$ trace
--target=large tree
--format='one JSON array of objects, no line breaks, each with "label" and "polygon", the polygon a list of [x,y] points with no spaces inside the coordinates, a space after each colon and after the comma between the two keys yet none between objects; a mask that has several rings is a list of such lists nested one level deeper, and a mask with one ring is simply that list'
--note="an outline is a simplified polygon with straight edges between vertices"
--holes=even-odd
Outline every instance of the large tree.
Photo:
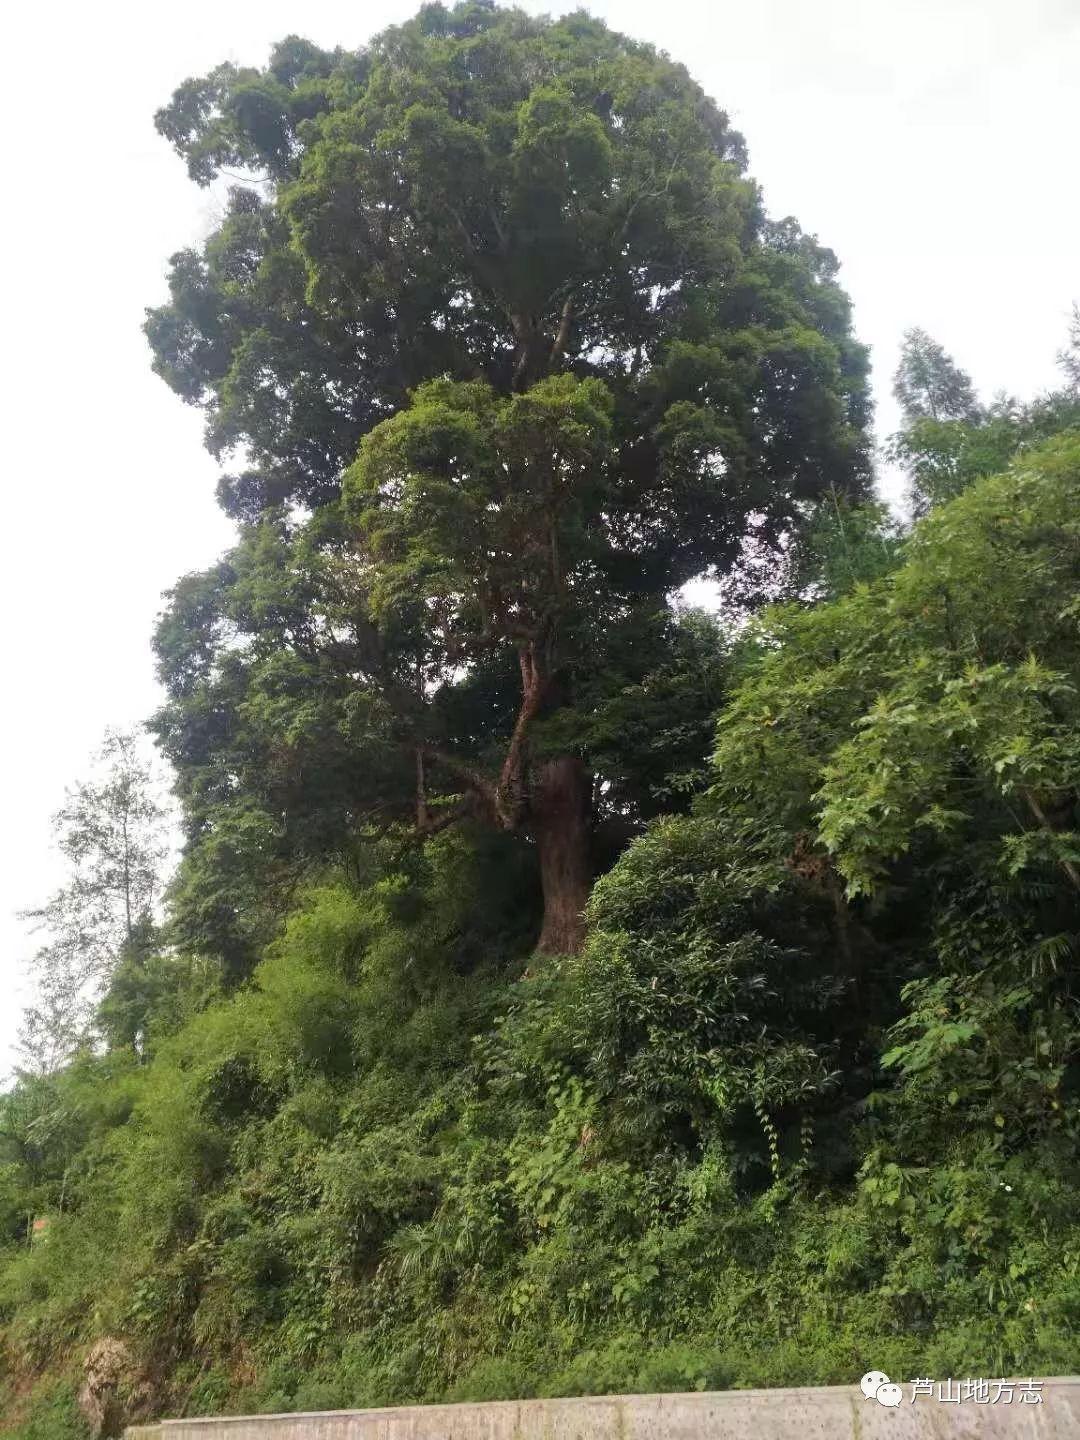
[{"label": "large tree", "polygon": [[644,789],[622,697],[669,669],[679,644],[670,597],[686,580],[731,566],[752,515],[759,535],[782,536],[821,493],[858,496],[865,490],[866,364],[830,254],[790,221],[771,223],[745,170],[744,143],[682,67],[580,13],[553,22],[472,0],[451,11],[433,4],[355,53],[325,52],[291,38],[261,72],[226,66],[182,86],[157,121],[201,185],[239,170],[223,222],[201,249],[174,256],[168,303],[147,320],[157,369],[186,400],[205,408],[210,449],[244,459],[221,483],[221,502],[242,524],[238,548],[215,570],[180,582],[158,638],[170,700],[158,723],[188,808],[189,858],[180,893],[204,943],[244,952],[238,881],[253,856],[287,871],[365,825],[409,818],[421,835],[463,818],[521,834],[538,849],[545,904],[542,949],[578,947],[597,822],[641,813]]}]

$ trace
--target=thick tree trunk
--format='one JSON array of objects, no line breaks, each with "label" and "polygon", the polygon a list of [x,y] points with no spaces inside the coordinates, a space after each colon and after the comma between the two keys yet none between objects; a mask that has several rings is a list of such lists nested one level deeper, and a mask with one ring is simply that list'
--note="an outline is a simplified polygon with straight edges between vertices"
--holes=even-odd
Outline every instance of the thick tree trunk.
[{"label": "thick tree trunk", "polygon": [[583,913],[592,882],[589,837],[590,781],[582,761],[572,756],[561,756],[536,766],[530,806],[530,825],[536,841],[540,865],[544,910],[538,949],[547,954],[575,954],[581,949],[585,933]]}]

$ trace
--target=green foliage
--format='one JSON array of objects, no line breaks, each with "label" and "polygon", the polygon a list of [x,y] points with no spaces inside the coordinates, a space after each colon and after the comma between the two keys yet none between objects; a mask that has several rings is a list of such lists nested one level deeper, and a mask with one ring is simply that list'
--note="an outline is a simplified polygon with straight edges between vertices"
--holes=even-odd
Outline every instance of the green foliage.
[{"label": "green foliage", "polygon": [[[78,1440],[70,1379],[93,1340],[120,1337],[133,1360],[129,1402],[148,1414],[261,1413],[435,1400],[849,1381],[872,1359],[892,1374],[1067,1373],[1080,1366],[1080,994],[1080,447],[1072,389],[1024,408],[980,407],[964,374],[921,332],[909,336],[898,384],[907,426],[896,444],[926,515],[907,536],[864,491],[864,368],[831,256],[793,224],[764,219],[739,138],[679,66],[579,13],[550,22],[477,1],[431,6],[353,55],[285,41],[263,72],[226,66],[182,86],[157,122],[201,184],[235,166],[269,183],[235,190],[219,231],[173,263],[170,302],[147,323],[160,373],[207,416],[213,450],[244,448],[250,468],[221,487],[241,532],[225,560],[177,584],[156,641],[168,700],[154,723],[183,804],[186,850],[162,931],[132,903],[86,1045],[0,1095],[0,1347],[17,1440]],[[546,880],[587,850],[594,870],[583,945],[535,948]],[[738,600],[752,594],[789,597],[739,628],[676,606],[674,588],[709,572]],[[99,893],[116,898],[115,850],[79,820],[78,852],[110,856]],[[588,865],[568,889],[584,905]]]},{"label": "green foliage", "polygon": [[888,457],[908,474],[910,499],[915,516],[923,516],[933,505],[953,499],[975,480],[1003,471],[1014,457],[1060,433],[1080,426],[1080,393],[1077,388],[1079,328],[1074,314],[1069,343],[1058,357],[1067,381],[1065,388],[1023,404],[1004,393],[987,406],[978,403],[970,380],[926,333],[912,330],[906,338],[893,389],[904,413],[904,425],[887,446]]},{"label": "green foliage", "polygon": [[[5,1406],[7,1413],[2,1420],[3,1428],[0,1433],[4,1440],[91,1440],[92,1431],[78,1408],[74,1388],[69,1382],[49,1380],[36,1386],[28,1399],[22,1403]],[[4,1392],[0,1389],[0,1404],[4,1403]],[[12,1422],[10,1418],[13,1412],[20,1417]]]},{"label": "green foliage", "polygon": [[463,663],[494,640],[515,640],[548,622],[575,630],[607,619],[577,598],[593,574],[611,560],[600,517],[614,501],[605,463],[610,444],[612,397],[602,382],[565,375],[539,382],[528,393],[501,400],[487,387],[436,381],[415,391],[411,406],[369,433],[345,482],[345,499],[358,513],[376,564],[371,597],[372,614],[381,625],[421,629],[425,669]]},{"label": "green foliage", "polygon": [[[686,815],[657,819],[595,886],[581,955],[529,959],[535,914],[528,847],[485,827],[448,829],[420,850],[388,832],[357,869],[328,871],[296,892],[289,918],[245,985],[215,996],[174,956],[113,1001],[145,1006],[146,1053],[121,1046],[16,1086],[0,1111],[6,1245],[0,1265],[0,1317],[12,1373],[55,1373],[95,1335],[122,1334],[152,1382],[152,1409],[212,1413],[598,1391],[850,1380],[871,1352],[898,1373],[1071,1371],[1078,1361],[1080,1238],[1074,1211],[1080,1116],[1076,823],[1077,527],[1080,450],[1064,437],[935,511],[904,544],[900,564],[828,602],[774,609],[728,661],[740,678],[720,716],[711,782]],[[46,1235],[27,1245],[29,1217],[47,1216]]]},{"label": "green foliage", "polygon": [[804,600],[815,601],[835,599],[851,591],[859,584],[868,584],[887,573],[900,562],[903,533],[901,526],[885,505],[875,501],[852,505],[833,492],[811,509],[802,530],[793,537],[785,558],[788,572],[783,591]]},{"label": "green foliage", "polygon": [[[927,519],[908,543],[906,564],[893,575],[828,607],[774,612],[764,623],[762,659],[720,721],[716,797],[746,814],[775,815],[792,834],[815,827],[853,894],[871,890],[897,856],[947,835],[951,846],[999,841],[998,854],[1014,874],[1041,859],[1071,864],[1071,826],[1041,822],[1039,811],[1067,806],[1076,763],[1076,626],[1072,596],[1076,587],[1075,519],[1080,452],[1074,439],[1064,438],[1004,475],[988,480]],[[1032,824],[1017,821],[1016,805]]]}]

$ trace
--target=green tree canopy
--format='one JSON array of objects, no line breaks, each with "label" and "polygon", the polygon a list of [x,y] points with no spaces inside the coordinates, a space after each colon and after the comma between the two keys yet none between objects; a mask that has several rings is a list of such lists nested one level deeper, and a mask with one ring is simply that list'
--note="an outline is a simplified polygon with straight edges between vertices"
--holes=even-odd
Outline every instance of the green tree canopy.
[{"label": "green tree canopy", "polygon": [[[201,184],[236,166],[253,178],[231,191],[226,218],[202,248],[174,257],[168,304],[148,316],[157,369],[185,399],[206,409],[209,447],[246,465],[222,481],[222,502],[243,524],[238,550],[212,572],[180,583],[158,641],[170,702],[158,724],[188,802],[190,877],[201,869],[208,886],[180,884],[220,950],[239,907],[226,879],[237,847],[287,867],[372,821],[414,816],[422,831],[464,810],[525,834],[536,843],[548,906],[544,946],[575,948],[593,863],[589,830],[599,821],[639,813],[631,765],[604,774],[592,739],[607,731],[616,697],[668,663],[675,642],[669,596],[688,579],[732,565],[751,515],[764,538],[786,534],[821,493],[858,497],[866,491],[866,367],[831,255],[790,221],[767,220],[738,135],[681,66],[578,13],[555,22],[472,2],[451,11],[432,5],[353,55],[285,41],[263,73],[226,66],[182,86],[157,121]],[[259,804],[230,778],[253,764],[266,772]]]},{"label": "green tree canopy", "polygon": [[1016,453],[1039,445],[1046,439],[1080,424],[1080,395],[1076,385],[1079,330],[1074,311],[1068,342],[1058,357],[1067,385],[1023,403],[1003,393],[986,406],[978,402],[970,379],[924,331],[907,332],[893,390],[903,410],[904,425],[889,443],[889,456],[908,473],[910,502],[916,518],[926,513],[932,505],[952,499],[978,478],[1002,472]]},{"label": "green tree canopy", "polygon": [[920,328],[912,328],[905,333],[899,363],[894,376],[893,391],[907,422],[923,419],[940,420],[971,420],[977,417],[980,408],[970,377],[956,365],[940,344]]}]

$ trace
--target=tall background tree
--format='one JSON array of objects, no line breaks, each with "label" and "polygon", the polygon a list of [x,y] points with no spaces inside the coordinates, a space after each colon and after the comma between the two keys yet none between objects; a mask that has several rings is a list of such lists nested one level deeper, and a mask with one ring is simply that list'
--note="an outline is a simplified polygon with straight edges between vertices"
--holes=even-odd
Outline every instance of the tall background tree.
[{"label": "tall background tree", "polygon": [[908,423],[925,418],[936,421],[957,420],[973,420],[978,416],[980,408],[970,377],[956,365],[940,344],[919,328],[912,328],[904,334],[900,360],[894,378],[894,394]]},{"label": "tall background tree", "polygon": [[1075,305],[1066,343],[1057,356],[1066,384],[1025,402],[1001,393],[990,404],[979,403],[971,379],[935,341],[919,328],[906,332],[894,381],[894,394],[902,409],[902,429],[890,439],[887,453],[908,475],[908,500],[915,518],[923,516],[932,506],[956,497],[976,479],[1001,472],[1018,452],[1037,446],[1054,435],[1080,424],[1080,359],[1080,322]]}]

